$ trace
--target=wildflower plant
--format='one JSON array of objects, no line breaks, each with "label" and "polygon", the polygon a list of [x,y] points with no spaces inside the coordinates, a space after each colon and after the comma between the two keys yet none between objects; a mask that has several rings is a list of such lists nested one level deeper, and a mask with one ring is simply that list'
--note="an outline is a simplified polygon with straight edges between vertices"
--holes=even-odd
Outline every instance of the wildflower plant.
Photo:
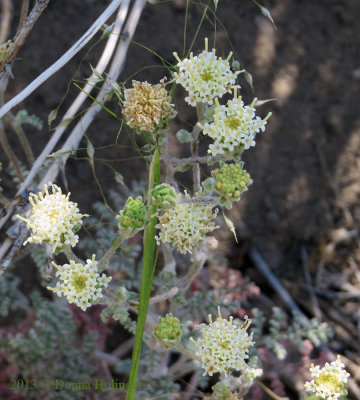
[{"label": "wildflower plant", "polygon": [[[190,195],[185,193],[184,197],[180,197],[177,203],[173,208],[165,209],[159,217],[159,224],[156,226],[160,229],[159,234],[156,238],[159,246],[162,243],[167,243],[182,253],[192,253],[193,249],[205,240],[206,233],[211,232],[216,228],[215,224],[212,220],[216,217],[217,211],[213,212],[212,207],[208,205],[195,202],[185,202],[190,199]],[[186,201],[181,203],[181,198]]]},{"label": "wildflower plant", "polygon": [[153,85],[147,82],[139,82],[134,80],[132,83],[132,88],[124,89],[123,115],[129,126],[138,131],[154,133],[160,129],[166,128],[170,120],[175,117],[176,113],[171,102],[170,96],[166,90],[163,82]]},{"label": "wildflower plant", "polygon": [[256,99],[249,105],[245,105],[241,96],[237,96],[237,92],[235,89],[233,100],[229,100],[226,105],[221,105],[216,97],[215,101],[214,118],[213,122],[199,123],[200,127],[204,133],[214,140],[214,144],[210,144],[208,152],[214,156],[221,154],[230,154],[239,155],[243,150],[247,150],[250,146],[255,146],[255,136],[260,131],[264,132],[267,121],[271,117],[271,112],[263,119],[256,115],[256,111],[255,107]]},{"label": "wildflower plant", "polygon": [[222,318],[219,308],[219,315],[214,322],[209,314],[209,325],[205,325],[201,326],[201,337],[196,340],[189,338],[194,343],[196,356],[200,357],[202,365],[206,373],[210,376],[217,372],[222,373],[226,376],[232,369],[238,371],[244,370],[246,366],[246,360],[248,356],[249,347],[253,344],[252,339],[252,334],[249,335],[247,331],[250,325],[250,321],[245,321],[240,328],[233,323],[233,317],[229,316],[229,320]]},{"label": "wildflower plant", "polygon": [[[68,246],[72,247],[76,245],[79,239],[76,233],[80,228],[82,224],[82,218],[88,215],[79,213],[78,205],[69,200],[70,193],[64,195],[59,187],[54,184],[49,185],[44,185],[44,194],[40,191],[38,195],[31,193],[29,201],[32,207],[32,212],[28,219],[18,215],[17,217],[25,222],[31,230],[31,235],[24,244],[31,242],[39,244],[43,242],[50,244],[55,254]],[[50,194],[49,187],[51,188]]]},{"label": "wildflower plant", "polygon": [[95,259],[95,255],[93,255],[91,259],[86,260],[86,264],[78,263],[73,260],[70,260],[70,264],[66,264],[59,266],[53,262],[53,264],[57,269],[56,276],[58,276],[59,280],[56,287],[48,287],[48,289],[58,294],[59,296],[64,295],[70,304],[74,303],[84,311],[95,302],[95,301],[103,296],[102,291],[108,286],[108,282],[113,278],[107,276],[103,273],[101,276],[98,271],[98,263]]},{"label": "wildflower plant", "polygon": [[[208,41],[205,37],[205,49],[197,54],[193,52],[181,59],[174,51],[175,64],[170,67],[171,75],[155,83],[132,80],[132,88],[126,83],[110,83],[119,101],[121,118],[111,111],[125,125],[136,133],[132,139],[147,164],[147,182],[132,190],[122,187],[108,192],[115,212],[108,203],[94,204],[92,216],[80,213],[77,204],[54,183],[48,183],[38,195],[31,193],[28,199],[30,206],[19,218],[30,231],[27,243],[47,245],[33,255],[37,264],[46,264],[45,268],[55,281],[47,286],[49,292],[66,299],[68,303],[87,312],[95,304],[102,304],[101,318],[104,322],[117,321],[135,337],[131,360],[116,360],[115,356],[103,357],[102,361],[112,363],[117,373],[130,373],[126,400],[134,399],[138,372],[145,383],[140,395],[168,399],[178,386],[174,383],[189,373],[196,374],[200,386],[210,387],[209,377],[218,374],[219,381],[213,387],[213,399],[241,399],[263,372],[257,348],[264,345],[284,356],[286,352],[279,342],[280,328],[276,330],[278,314],[273,318],[269,338],[263,331],[262,312],[252,311],[253,325],[244,311],[241,319],[237,318],[243,309],[237,297],[205,289],[195,291],[207,263],[214,261],[217,244],[214,232],[221,226],[221,213],[228,227],[232,222],[223,212],[243,197],[253,182],[241,158],[243,152],[254,146],[257,133],[265,131],[271,112],[264,116],[256,108],[256,98],[246,105],[240,93],[239,79],[244,70],[232,68],[232,52],[224,60],[213,47],[210,52]],[[190,146],[190,156],[178,158],[170,154],[169,141],[174,132],[168,127],[176,115],[174,96],[177,84],[186,91],[184,101],[196,110],[197,119],[191,132],[181,129],[177,132],[178,146]],[[326,372],[312,367],[313,380],[305,387],[324,398],[335,398],[333,392],[345,394],[343,386],[347,377],[338,361],[325,367]],[[301,329],[295,323],[284,335],[298,344],[307,336],[298,334]],[[311,325],[308,329],[308,338],[327,340],[326,327],[322,326],[317,330]],[[177,174],[192,168],[192,185],[187,188]],[[204,156],[199,156],[199,143],[202,136],[211,139]],[[180,357],[169,367],[170,357],[164,356],[164,350],[180,353]],[[94,150],[88,138],[88,157],[94,173]],[[79,239],[78,231],[82,226],[84,216],[88,236]],[[69,260],[61,265],[52,260],[62,252]],[[147,142],[143,148],[138,147],[137,140]],[[214,1],[215,11],[221,2]],[[222,100],[228,93],[230,100]],[[218,317],[212,317],[217,308]]]},{"label": "wildflower plant", "polygon": [[185,100],[189,105],[194,106],[201,103],[212,105],[216,97],[221,98],[226,92],[230,93],[231,89],[235,87],[236,78],[240,71],[231,71],[229,61],[232,56],[232,51],[224,61],[221,57],[216,56],[216,50],[208,51],[208,40],[206,37],[205,42],[205,50],[201,52],[198,56],[194,56],[191,51],[189,58],[181,60],[175,51],[174,56],[178,62],[176,71],[173,75],[177,83],[184,87],[187,92],[187,96]]},{"label": "wildflower plant", "polygon": [[348,394],[345,385],[350,374],[344,369],[345,365],[341,361],[339,354],[336,360],[330,363],[326,363],[324,367],[322,368],[318,365],[311,364],[310,371],[312,380],[304,385],[306,390],[312,392],[318,397],[325,400],[335,400]]}]

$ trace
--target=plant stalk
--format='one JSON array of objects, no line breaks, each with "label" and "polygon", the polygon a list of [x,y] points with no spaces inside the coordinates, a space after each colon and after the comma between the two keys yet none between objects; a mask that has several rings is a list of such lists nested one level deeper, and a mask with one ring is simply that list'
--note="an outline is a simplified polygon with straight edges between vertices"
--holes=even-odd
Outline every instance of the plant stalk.
[{"label": "plant stalk", "polygon": [[[126,396],[126,400],[133,400],[135,393],[137,375],[142,345],[143,332],[145,327],[146,319],[148,309],[155,266],[154,259],[156,244],[155,238],[157,219],[156,217],[152,217],[149,224],[146,226],[144,234],[144,244],[143,263],[139,310],[136,328],[135,341],[132,356],[132,362],[130,371],[129,384]],[[151,206],[151,192],[152,188],[160,183],[160,162],[159,149],[156,147],[150,167],[148,201]],[[150,216],[156,212],[156,208],[152,207]]]}]

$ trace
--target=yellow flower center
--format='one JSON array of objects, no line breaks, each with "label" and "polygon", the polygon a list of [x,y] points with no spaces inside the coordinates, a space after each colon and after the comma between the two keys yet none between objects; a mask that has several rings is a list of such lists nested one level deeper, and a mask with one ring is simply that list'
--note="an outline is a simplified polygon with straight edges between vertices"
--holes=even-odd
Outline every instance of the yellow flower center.
[{"label": "yellow flower center", "polygon": [[236,129],[241,125],[241,121],[235,116],[230,116],[225,119],[225,123],[226,127],[230,128],[231,129]]},{"label": "yellow flower center", "polygon": [[52,210],[48,213],[48,214],[50,221],[51,225],[53,222],[57,222],[59,219],[59,214],[60,214],[58,209],[54,209]]},{"label": "yellow flower center", "polygon": [[322,372],[319,377],[315,379],[315,383],[319,386],[322,385],[333,392],[338,392],[340,388],[341,390],[342,385],[339,381],[339,377],[333,374],[329,374],[325,372]]},{"label": "yellow flower center", "polygon": [[226,342],[221,341],[217,341],[219,342],[217,343],[219,347],[225,350],[228,350],[229,348],[229,341],[224,341]]},{"label": "yellow flower center", "polygon": [[77,274],[79,275],[75,275],[72,280],[72,285],[75,289],[78,293],[79,292],[83,291],[86,287],[86,283],[89,277],[84,274],[84,275]]},{"label": "yellow flower center", "polygon": [[212,73],[207,71],[208,72],[204,72],[200,75],[203,80],[204,81],[206,82],[214,80],[213,79],[213,75]]}]

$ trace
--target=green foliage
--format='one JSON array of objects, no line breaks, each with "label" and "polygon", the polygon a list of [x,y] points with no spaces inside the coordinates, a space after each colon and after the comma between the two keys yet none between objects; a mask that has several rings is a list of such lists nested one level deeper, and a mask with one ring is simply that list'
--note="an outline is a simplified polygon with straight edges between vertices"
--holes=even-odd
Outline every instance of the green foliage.
[{"label": "green foliage", "polygon": [[207,318],[208,314],[216,315],[218,312],[218,306],[226,313],[233,314],[239,307],[239,302],[226,299],[222,296],[218,297],[215,292],[210,290],[204,293],[199,291],[194,292],[193,296],[189,299],[187,305],[189,313],[188,314],[188,318],[193,320],[200,321]]},{"label": "green foliage", "polygon": [[[19,282],[19,278],[13,276],[10,272],[7,272],[1,276],[0,283],[0,299],[1,297],[0,306],[0,316],[4,317],[8,316],[11,312],[25,305],[25,298],[19,290],[18,287]],[[23,299],[23,301],[20,300]]]},{"label": "green foliage", "polygon": [[[22,379],[33,379],[40,382],[46,380],[54,383],[56,378],[69,382],[89,382],[91,377],[95,370],[94,365],[95,338],[94,334],[85,334],[81,343],[77,337],[71,312],[43,299],[39,294],[35,293],[32,297],[36,320],[25,333],[20,332],[15,335],[3,335],[0,339],[0,349],[7,354],[7,361],[16,365],[21,373]],[[41,398],[48,400],[62,398],[63,393],[54,393],[52,389],[43,393]],[[82,392],[78,390],[65,392],[67,400],[82,398]]]},{"label": "green foliage", "polygon": [[321,323],[315,318],[309,321],[309,325],[305,326],[301,322],[301,318],[298,314],[294,313],[290,324],[286,324],[285,314],[279,307],[274,307],[271,317],[268,321],[269,329],[269,333],[266,333],[265,328],[266,319],[264,317],[263,312],[258,309],[252,309],[253,317],[251,327],[251,332],[253,332],[255,342],[257,347],[265,346],[273,350],[276,355],[279,359],[284,359],[287,353],[285,347],[278,341],[287,340],[291,342],[301,351],[304,349],[304,340],[308,339],[312,342],[314,346],[318,346],[322,343],[326,343],[332,335],[332,331],[327,323]]},{"label": "green foliage", "polygon": [[180,388],[179,384],[173,382],[172,377],[168,375],[160,375],[162,376],[157,375],[156,377],[152,377],[151,379],[147,379],[141,380],[142,384],[142,390],[137,392],[138,395],[144,395],[144,398],[155,398],[158,400],[173,400],[174,398],[173,394],[178,392]]},{"label": "green foliage", "polygon": [[106,323],[111,315],[114,319],[119,321],[123,324],[128,319],[129,315],[128,311],[129,305],[129,296],[127,291],[125,287],[118,287],[115,291],[115,295],[113,300],[110,300],[106,308],[102,311],[101,316],[102,320]]},{"label": "green foliage", "polygon": [[38,244],[38,245],[33,247],[31,251],[31,257],[34,262],[38,268],[42,278],[45,278],[46,273],[47,257],[46,250],[46,246],[43,242],[42,244]]},{"label": "green foliage", "polygon": [[39,130],[41,130],[43,126],[43,122],[40,118],[35,115],[29,115],[26,109],[23,109],[18,111],[15,117],[15,123],[16,123],[20,125],[24,124],[28,124],[33,126]]},{"label": "green foliage", "polygon": [[173,400],[173,396],[171,394],[179,391],[179,385],[173,382],[173,378],[169,375],[161,374],[162,353],[160,353],[144,345],[142,350],[138,381],[142,381],[141,390],[136,392],[139,397],[169,400]]},{"label": "green foliage", "polygon": [[[10,161],[8,165],[8,171],[12,179],[12,181],[18,185],[20,182],[17,172],[12,162]],[[18,160],[18,162],[23,178],[25,178],[29,172],[21,160]]]}]

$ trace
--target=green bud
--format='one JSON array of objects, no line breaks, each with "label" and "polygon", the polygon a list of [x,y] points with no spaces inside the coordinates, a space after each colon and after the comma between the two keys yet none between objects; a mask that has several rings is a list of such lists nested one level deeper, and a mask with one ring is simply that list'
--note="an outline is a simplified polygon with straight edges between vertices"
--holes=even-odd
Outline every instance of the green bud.
[{"label": "green bud", "polygon": [[152,204],[155,206],[159,209],[169,209],[174,208],[177,203],[177,194],[174,188],[168,184],[162,183],[164,184],[157,185],[152,191]]},{"label": "green bud", "polygon": [[237,60],[233,60],[231,66],[232,70],[235,71],[240,71],[241,69],[241,65],[239,61]]},{"label": "green bud", "polygon": [[119,222],[118,223],[119,229],[124,229],[133,230],[137,231],[143,229],[146,223],[147,219],[147,214],[149,207],[144,204],[142,199],[139,195],[135,200],[131,197],[129,197],[125,204],[123,209],[116,218]]},{"label": "green bud", "polygon": [[220,167],[212,172],[212,176],[215,181],[214,189],[218,192],[221,198],[221,204],[224,204],[227,208],[231,208],[231,202],[239,200],[243,192],[245,192],[250,184],[253,182],[246,170],[243,169],[243,162],[227,164],[222,162],[220,163]]},{"label": "green bud", "polygon": [[213,400],[227,400],[229,397],[231,393],[231,387],[226,383],[221,381],[212,386],[212,388],[213,392],[212,397]]},{"label": "green bud", "polygon": [[214,190],[215,188],[216,182],[214,178],[212,177],[210,177],[208,178],[202,182],[202,186],[203,186],[205,190],[210,191]]},{"label": "green bud", "polygon": [[192,141],[193,139],[192,133],[191,133],[184,129],[180,129],[176,134],[176,136],[181,143],[188,143]]},{"label": "green bud", "polygon": [[153,333],[155,337],[161,341],[165,348],[170,348],[180,343],[183,326],[180,324],[180,320],[174,316],[170,313],[163,318],[159,317],[159,323],[154,326]]}]

